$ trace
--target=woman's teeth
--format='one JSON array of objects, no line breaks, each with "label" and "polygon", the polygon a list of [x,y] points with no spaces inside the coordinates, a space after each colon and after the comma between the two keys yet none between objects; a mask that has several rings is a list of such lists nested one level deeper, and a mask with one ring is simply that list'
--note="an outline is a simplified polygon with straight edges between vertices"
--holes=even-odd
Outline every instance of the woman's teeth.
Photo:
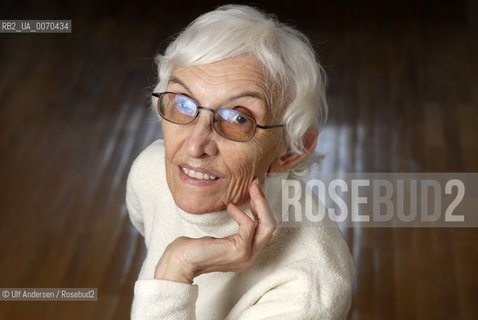
[{"label": "woman's teeth", "polygon": [[213,180],[217,179],[215,176],[209,175],[205,173],[199,172],[186,168],[181,167],[182,171],[187,175],[193,178],[201,180]]}]

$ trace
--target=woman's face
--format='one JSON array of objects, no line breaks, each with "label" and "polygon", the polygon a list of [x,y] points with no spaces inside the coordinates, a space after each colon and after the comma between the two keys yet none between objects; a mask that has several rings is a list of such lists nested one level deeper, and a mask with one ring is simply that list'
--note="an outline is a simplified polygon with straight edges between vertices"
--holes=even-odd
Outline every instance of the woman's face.
[{"label": "woman's face", "polygon": [[[184,210],[191,213],[203,213],[225,209],[228,203],[242,204],[249,197],[248,188],[256,176],[263,182],[266,173],[280,156],[281,128],[267,129],[257,129],[253,138],[247,142],[236,142],[225,139],[214,131],[211,120],[212,112],[201,110],[197,119],[189,125],[178,125],[162,120],[166,153],[166,173],[168,185],[177,205]],[[270,106],[267,99],[268,95],[267,81],[258,62],[253,57],[241,56],[202,66],[186,67],[176,67],[171,75],[167,91],[183,94],[193,98],[199,105],[213,109],[222,108],[233,108],[250,115],[261,125],[277,124],[278,120],[271,117]]]}]

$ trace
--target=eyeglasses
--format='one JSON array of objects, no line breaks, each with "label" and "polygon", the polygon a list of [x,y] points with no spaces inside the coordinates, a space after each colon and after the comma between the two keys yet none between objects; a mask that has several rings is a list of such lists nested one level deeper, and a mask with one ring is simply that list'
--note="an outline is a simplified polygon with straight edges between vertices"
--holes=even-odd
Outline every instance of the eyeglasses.
[{"label": "eyeglasses", "polygon": [[283,127],[283,124],[267,126],[260,125],[256,123],[255,119],[248,115],[234,109],[220,108],[215,110],[210,108],[200,106],[196,101],[189,97],[184,95],[171,92],[164,92],[160,93],[152,93],[152,95],[158,98],[157,109],[161,117],[167,121],[173,123],[180,125],[186,125],[191,123],[198,117],[200,109],[213,112],[212,122],[214,130],[221,136],[227,139],[238,142],[246,142],[252,139],[256,131],[256,128],[267,129]]}]

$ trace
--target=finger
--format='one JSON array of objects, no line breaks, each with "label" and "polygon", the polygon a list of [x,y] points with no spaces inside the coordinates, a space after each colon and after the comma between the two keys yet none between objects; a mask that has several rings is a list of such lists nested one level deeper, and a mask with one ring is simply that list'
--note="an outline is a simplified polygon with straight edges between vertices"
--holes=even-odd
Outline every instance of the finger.
[{"label": "finger", "polygon": [[276,227],[276,223],[266,199],[256,179],[251,186],[250,190],[251,202],[251,210],[258,223],[252,245],[253,249],[253,255],[257,255],[262,249],[271,239]]},{"label": "finger", "polygon": [[236,235],[232,235],[230,238],[234,241],[234,236],[239,236],[250,248],[250,245],[254,236],[255,231],[256,227],[256,222],[253,220],[239,208],[231,203],[227,206],[227,210],[231,217],[238,223],[239,227],[238,233]]},{"label": "finger", "polygon": [[260,187],[257,177],[251,185],[249,192],[250,192],[250,196],[251,200],[250,205],[252,213],[260,226],[270,228],[274,228],[277,224],[272,214],[269,206],[261,187]]}]

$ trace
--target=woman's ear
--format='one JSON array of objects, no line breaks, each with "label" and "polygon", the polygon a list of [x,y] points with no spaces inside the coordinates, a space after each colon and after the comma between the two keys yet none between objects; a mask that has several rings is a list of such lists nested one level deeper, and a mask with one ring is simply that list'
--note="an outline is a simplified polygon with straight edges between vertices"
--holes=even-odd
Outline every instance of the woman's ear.
[{"label": "woman's ear", "polygon": [[318,137],[318,133],[317,129],[310,127],[306,132],[303,138],[304,151],[299,154],[291,152],[288,148],[285,154],[284,154],[273,162],[269,169],[269,172],[282,172],[287,170],[293,167],[303,160],[309,153],[313,151],[316,145]]}]

